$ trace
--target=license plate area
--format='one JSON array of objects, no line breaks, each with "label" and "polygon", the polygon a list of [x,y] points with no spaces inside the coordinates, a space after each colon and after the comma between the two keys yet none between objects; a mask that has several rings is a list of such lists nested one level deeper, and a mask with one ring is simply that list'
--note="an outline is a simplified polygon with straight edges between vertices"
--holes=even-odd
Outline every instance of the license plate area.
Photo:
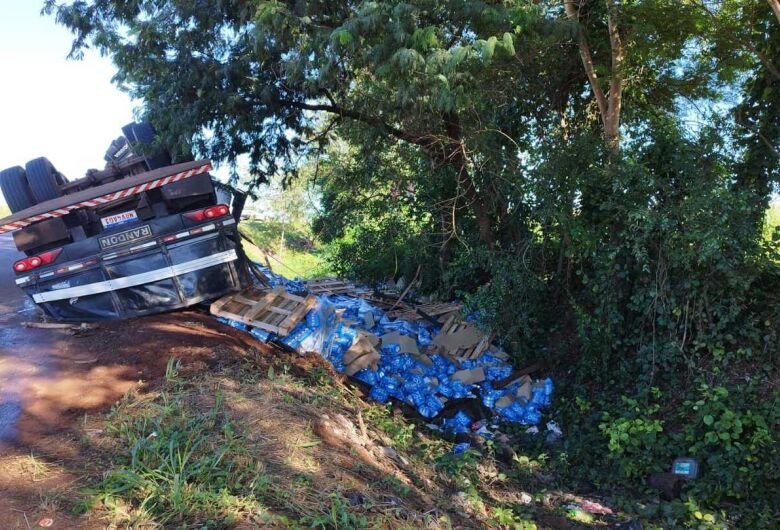
[{"label": "license plate area", "polygon": [[99,243],[102,250],[108,249],[125,245],[134,242],[143,240],[152,237],[152,231],[150,225],[142,225],[142,226],[105,236],[99,238]]},{"label": "license plate area", "polygon": [[101,218],[101,223],[104,229],[112,229],[133,222],[137,222],[139,218],[135,210],[132,210],[110,215]]}]

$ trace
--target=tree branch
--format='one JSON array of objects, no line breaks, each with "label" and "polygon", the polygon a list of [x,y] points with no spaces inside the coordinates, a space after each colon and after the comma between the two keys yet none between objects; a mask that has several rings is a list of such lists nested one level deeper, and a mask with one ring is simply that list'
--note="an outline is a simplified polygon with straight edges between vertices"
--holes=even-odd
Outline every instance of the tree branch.
[{"label": "tree branch", "polygon": [[414,134],[391,125],[380,118],[374,116],[370,116],[360,112],[344,108],[333,103],[310,103],[299,101],[276,98],[279,104],[288,106],[297,109],[332,113],[345,118],[349,118],[377,128],[384,131],[398,139],[429,149],[436,143],[434,139],[431,135],[422,135]]},{"label": "tree branch", "polygon": [[605,122],[608,111],[608,104],[604,93],[601,87],[593,64],[592,55],[584,32],[584,28],[579,24],[579,14],[574,5],[576,0],[564,0],[565,11],[568,18],[578,24],[578,41],[580,53],[583,65],[597,103],[602,120],[602,124],[606,126]]},{"label": "tree branch", "polygon": [[[771,62],[764,54],[760,52],[754,44],[748,40],[741,39],[736,33],[728,36],[729,40],[736,45],[746,48],[755,55],[765,68],[776,78],[780,81],[780,69]],[[714,21],[716,18],[716,14],[709,10],[704,2],[695,4]],[[780,0],[768,0],[774,11],[776,8],[780,10]],[[780,11],[776,11],[775,10],[776,16]]]},{"label": "tree branch", "polygon": [[768,0],[769,3],[771,8],[775,15],[778,21],[779,24],[780,22],[780,0]]},{"label": "tree branch", "polygon": [[619,149],[619,132],[621,108],[622,104],[623,74],[624,50],[617,24],[617,10],[620,0],[606,0],[608,24],[611,50],[611,75],[608,108],[608,114],[605,120],[605,137],[611,149],[615,150]]}]

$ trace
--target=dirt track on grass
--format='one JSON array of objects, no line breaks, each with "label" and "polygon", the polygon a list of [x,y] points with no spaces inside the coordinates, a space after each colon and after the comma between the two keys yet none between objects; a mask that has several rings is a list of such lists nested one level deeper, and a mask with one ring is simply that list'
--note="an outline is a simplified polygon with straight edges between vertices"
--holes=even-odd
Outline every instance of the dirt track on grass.
[{"label": "dirt track on grass", "polygon": [[13,282],[11,266],[18,256],[9,237],[0,236],[0,529],[35,527],[42,517],[54,518],[53,528],[103,528],[103,523],[76,517],[68,513],[85,476],[100,472],[90,452],[89,436],[92,420],[131,390],[153,388],[164,377],[168,358],[180,358],[182,371],[201,371],[222,362],[230,362],[251,349],[262,350],[264,345],[217,322],[204,312],[186,311],[122,321],[100,323],[99,328],[81,336],[73,336],[68,331],[24,328],[22,322],[37,319],[34,309]]}]

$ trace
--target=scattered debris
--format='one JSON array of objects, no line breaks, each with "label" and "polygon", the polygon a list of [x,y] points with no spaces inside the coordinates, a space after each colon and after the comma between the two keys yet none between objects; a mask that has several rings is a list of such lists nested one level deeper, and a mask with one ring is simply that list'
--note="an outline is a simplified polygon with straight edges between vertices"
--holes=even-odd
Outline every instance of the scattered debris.
[{"label": "scattered debris", "polygon": [[[318,352],[339,371],[370,386],[369,397],[381,403],[395,399],[411,405],[425,418],[446,417],[441,422],[444,429],[459,434],[472,433],[482,437],[491,437],[494,427],[478,420],[494,415],[505,421],[531,425],[539,424],[542,409],[550,404],[553,387],[552,380],[532,380],[529,374],[539,368],[541,363],[516,372],[508,362],[509,355],[492,342],[494,337],[480,330],[473,321],[461,318],[462,305],[455,303],[431,303],[415,306],[383,291],[370,291],[333,278],[307,282],[289,280],[264,269],[273,289],[253,289],[225,297],[212,304],[210,311],[224,322],[251,333],[262,340],[276,342],[302,353]],[[560,430],[554,422],[548,425],[548,436],[561,437]],[[415,319],[398,318],[414,313]]]},{"label": "scattered debris", "polygon": [[611,515],[614,513],[612,509],[603,505],[599,503],[587,500],[583,500],[579,506],[580,509],[592,514],[603,515]]},{"label": "scattered debris", "polygon": [[316,280],[311,280],[304,283],[309,293],[316,295],[326,294],[330,295],[341,294],[350,294],[354,295],[355,287],[352,283],[336,278],[324,278]]},{"label": "scattered debris", "polygon": [[648,486],[659,491],[661,498],[667,501],[671,501],[679,497],[683,479],[679,476],[673,473],[653,473],[648,479]]},{"label": "scattered debris", "polygon": [[452,379],[460,381],[467,385],[479,383],[485,381],[485,368],[480,366],[476,368],[460,370],[452,374]]},{"label": "scattered debris", "polygon": [[559,425],[555,421],[551,421],[546,424],[547,434],[545,440],[549,443],[557,443],[563,435],[562,431]]},{"label": "scattered debris", "polygon": [[95,324],[83,323],[65,323],[43,322],[26,321],[22,322],[22,326],[26,328],[63,330],[68,331],[74,335],[80,335],[96,329],[99,327]]},{"label": "scattered debris", "polygon": [[218,300],[211,305],[211,313],[232,320],[282,336],[286,336],[295,325],[302,319],[315,303],[316,299],[310,296],[305,298],[289,293],[281,287],[270,289],[264,289],[250,288],[239,293],[228,295]]},{"label": "scattered debris", "polygon": [[459,443],[454,445],[451,451],[455,454],[459,454],[463,453],[472,447],[471,446],[468,442],[467,442],[463,442],[465,443]]},{"label": "scattered debris", "polygon": [[456,315],[451,314],[443,324],[439,333],[433,341],[433,345],[436,347],[438,352],[444,352],[460,360],[465,360],[478,359],[485,352],[491,341],[491,337],[483,333],[472,323],[462,321]]},{"label": "scattered debris", "polygon": [[364,369],[371,367],[372,370],[376,370],[381,357],[377,348],[380,341],[377,336],[366,331],[360,330],[349,349],[345,353],[343,359],[345,367],[344,373],[351,376]]},{"label": "scattered debris", "polygon": [[698,478],[699,470],[699,464],[697,459],[686,457],[684,458],[678,458],[674,460],[672,467],[672,473],[681,477],[687,480],[693,480]]},{"label": "scattered debris", "polygon": [[416,305],[414,308],[410,309],[388,311],[387,316],[392,319],[411,320],[419,320],[422,318],[434,319],[438,317],[445,317],[451,313],[460,312],[463,306],[458,303],[432,303]]}]

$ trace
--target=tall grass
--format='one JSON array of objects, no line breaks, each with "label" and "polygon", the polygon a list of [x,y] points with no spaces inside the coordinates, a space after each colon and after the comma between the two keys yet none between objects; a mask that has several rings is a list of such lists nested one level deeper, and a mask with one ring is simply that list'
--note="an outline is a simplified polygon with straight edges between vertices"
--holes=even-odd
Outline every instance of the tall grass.
[{"label": "tall grass", "polygon": [[257,444],[250,439],[246,427],[234,420],[225,406],[222,393],[218,390],[207,403],[202,390],[180,378],[177,360],[171,359],[166,370],[164,387],[153,399],[121,401],[112,412],[105,432],[114,440],[115,451],[109,468],[98,482],[84,492],[85,497],[76,510],[100,512],[115,528],[231,528],[241,521],[253,523],[262,528],[308,528],[341,529],[364,528],[368,525],[366,517],[335,491],[310,492],[315,501],[303,502],[289,491],[279,487],[280,477],[270,472],[257,451]]},{"label": "tall grass", "polygon": [[768,241],[780,245],[780,240],[777,239],[780,237],[780,199],[771,203],[767,211],[764,232],[764,238]]},{"label": "tall grass", "polygon": [[130,526],[150,524],[185,528],[194,522],[212,528],[224,528],[234,523],[242,512],[261,513],[265,511],[260,501],[268,483],[238,426],[223,413],[221,396],[217,394],[213,407],[205,412],[197,412],[185,402],[187,394],[182,392],[175,364],[170,362],[166,374],[167,387],[144,414],[116,411],[108,428],[125,450],[99,483],[87,491],[87,497],[80,507],[84,512],[101,504],[116,522]]},{"label": "tall grass", "polygon": [[308,232],[307,227],[281,223],[273,220],[243,221],[240,225],[241,231],[249,238],[260,251],[249,246],[244,247],[250,259],[260,262],[265,263],[267,257],[273,272],[289,277],[296,277],[307,279],[329,275],[329,271],[325,262],[320,256],[318,245]]}]

